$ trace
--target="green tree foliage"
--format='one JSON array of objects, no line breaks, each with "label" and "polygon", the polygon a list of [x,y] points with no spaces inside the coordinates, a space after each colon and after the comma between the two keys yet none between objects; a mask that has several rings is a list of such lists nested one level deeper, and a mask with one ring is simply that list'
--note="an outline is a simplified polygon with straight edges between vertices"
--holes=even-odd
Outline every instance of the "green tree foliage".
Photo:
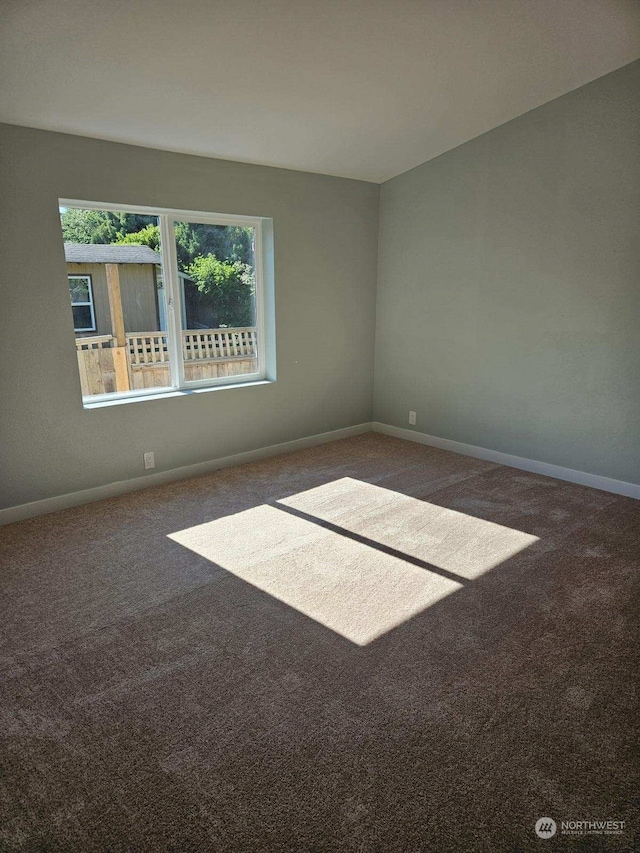
[{"label": "green tree foliage", "polygon": [[202,253],[200,237],[192,224],[180,222],[174,223],[174,229],[176,240],[176,250],[179,270],[186,272],[189,266],[198,255]]},{"label": "green tree foliage", "polygon": [[139,231],[156,221],[155,217],[139,214],[70,208],[66,208],[61,211],[61,222],[64,240],[68,242],[103,244],[111,244],[116,243],[130,233]]},{"label": "green tree foliage", "polygon": [[84,210],[68,208],[61,213],[61,220],[63,235],[65,242],[87,243],[110,243],[117,239],[117,233],[114,223],[107,212],[95,210]]},{"label": "green tree foliage", "polygon": [[[178,266],[181,271],[185,272],[196,256],[200,255],[198,236],[187,223],[175,223],[176,247]],[[160,230],[158,224],[149,224],[139,231],[126,234],[115,242],[121,245],[141,245],[148,246],[156,251],[161,251],[160,240]]]},{"label": "green tree foliage", "polygon": [[158,225],[154,224],[149,224],[139,231],[126,234],[114,242],[120,245],[141,245],[150,247],[154,250],[159,251],[160,247],[160,230]]},{"label": "green tree foliage", "polygon": [[255,292],[255,280],[252,267],[240,261],[220,261],[212,254],[198,256],[189,266],[187,272],[195,281],[199,291],[210,296],[215,311],[217,323],[222,326],[252,326],[255,322],[254,298]]},{"label": "green tree foliage", "polygon": [[[205,256],[211,253],[218,258],[231,262],[238,261],[245,264],[251,264],[253,260],[253,229],[247,227],[182,223],[188,227],[196,238],[198,249],[196,254]],[[178,234],[178,223],[175,230]]]}]

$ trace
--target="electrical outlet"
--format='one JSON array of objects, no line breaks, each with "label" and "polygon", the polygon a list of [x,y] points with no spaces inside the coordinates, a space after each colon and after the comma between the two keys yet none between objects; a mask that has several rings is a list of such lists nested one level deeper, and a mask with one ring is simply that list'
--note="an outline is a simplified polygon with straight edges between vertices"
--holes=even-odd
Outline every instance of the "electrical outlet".
[{"label": "electrical outlet", "polygon": [[409,414],[409,419],[408,421],[410,425],[416,425],[417,416],[415,411],[410,411]]},{"label": "electrical outlet", "polygon": [[155,466],[154,452],[144,452],[144,469],[153,469]]}]

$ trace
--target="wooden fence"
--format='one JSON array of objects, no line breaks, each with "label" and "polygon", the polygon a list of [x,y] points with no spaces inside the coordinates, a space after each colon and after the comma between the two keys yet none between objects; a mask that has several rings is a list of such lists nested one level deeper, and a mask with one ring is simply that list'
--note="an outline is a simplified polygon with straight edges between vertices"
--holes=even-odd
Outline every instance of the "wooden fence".
[{"label": "wooden fence", "polygon": [[[190,381],[251,373],[257,371],[257,336],[255,327],[234,329],[215,329],[182,331],[182,346],[186,380]],[[169,359],[166,333],[160,332],[126,334],[127,371],[130,389],[165,387],[170,385]],[[116,391],[116,370],[113,356],[116,339],[111,335],[76,338],[76,347],[83,395],[88,396]]]}]

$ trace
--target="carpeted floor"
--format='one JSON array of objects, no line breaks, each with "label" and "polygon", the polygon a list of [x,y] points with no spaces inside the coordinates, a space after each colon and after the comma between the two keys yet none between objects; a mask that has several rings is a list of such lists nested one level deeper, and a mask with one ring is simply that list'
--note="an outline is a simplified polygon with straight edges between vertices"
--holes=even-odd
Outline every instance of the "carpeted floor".
[{"label": "carpeted floor", "polygon": [[[374,434],[370,434],[15,524],[1,530],[0,719],[0,851],[427,851],[632,850],[640,825],[637,743],[637,576],[640,565],[640,502]],[[562,836],[561,820],[626,820],[622,836]],[[558,822],[554,839],[538,839],[533,826],[544,815]]]}]

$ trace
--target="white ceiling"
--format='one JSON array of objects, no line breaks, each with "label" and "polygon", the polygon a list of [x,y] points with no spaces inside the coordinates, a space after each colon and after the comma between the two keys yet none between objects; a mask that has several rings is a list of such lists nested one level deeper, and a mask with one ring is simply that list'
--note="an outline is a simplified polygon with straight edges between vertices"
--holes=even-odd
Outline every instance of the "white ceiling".
[{"label": "white ceiling", "polygon": [[0,0],[0,121],[171,150],[381,182],[640,57],[640,2],[636,0]]}]

